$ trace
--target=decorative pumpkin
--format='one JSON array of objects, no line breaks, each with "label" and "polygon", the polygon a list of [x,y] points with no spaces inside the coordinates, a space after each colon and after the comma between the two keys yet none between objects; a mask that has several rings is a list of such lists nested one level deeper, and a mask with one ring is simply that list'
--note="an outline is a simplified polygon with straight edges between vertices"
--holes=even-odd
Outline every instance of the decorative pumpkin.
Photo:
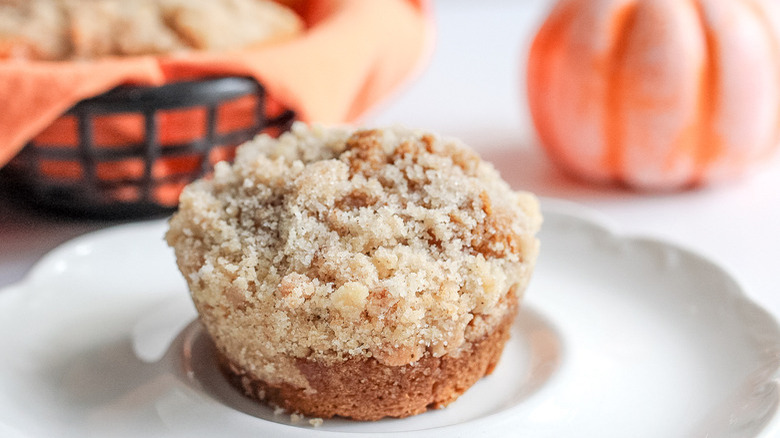
[{"label": "decorative pumpkin", "polygon": [[778,5],[776,0],[563,0],[556,5],[535,38],[530,53],[527,82],[531,114],[544,147],[552,159],[577,176],[593,181],[622,183],[640,189],[669,190],[730,178],[745,171],[752,163],[766,159],[777,147],[780,134],[780,39],[778,35]]}]

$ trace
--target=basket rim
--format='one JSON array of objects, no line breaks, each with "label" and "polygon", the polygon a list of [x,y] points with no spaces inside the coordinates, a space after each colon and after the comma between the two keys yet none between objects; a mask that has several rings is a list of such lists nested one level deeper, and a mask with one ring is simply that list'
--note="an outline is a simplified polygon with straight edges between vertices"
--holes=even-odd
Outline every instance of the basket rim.
[{"label": "basket rim", "polygon": [[215,105],[223,101],[238,98],[248,94],[261,93],[265,91],[256,80],[246,77],[220,77],[180,81],[157,85],[122,85],[100,95],[80,101],[64,114],[73,115],[84,111],[105,114],[132,112],[143,112],[197,106]]}]

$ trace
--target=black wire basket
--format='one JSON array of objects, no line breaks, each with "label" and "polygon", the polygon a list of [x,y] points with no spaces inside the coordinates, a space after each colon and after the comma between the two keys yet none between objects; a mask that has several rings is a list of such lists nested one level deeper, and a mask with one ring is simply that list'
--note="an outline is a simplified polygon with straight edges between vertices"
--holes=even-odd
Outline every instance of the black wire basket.
[{"label": "black wire basket", "polygon": [[[295,118],[295,113],[270,102],[263,87],[252,78],[229,77],[172,83],[154,87],[123,86],[96,97],[81,101],[60,118],[73,132],[69,140],[39,136],[29,142],[17,156],[2,169],[2,183],[25,200],[39,207],[59,212],[96,217],[138,217],[169,213],[176,209],[179,192],[185,185],[210,172],[216,161],[232,158],[236,146],[263,132],[276,136],[289,129]],[[104,132],[112,126],[135,126],[135,135],[108,135]],[[110,137],[110,142],[105,142],[102,137]]]}]

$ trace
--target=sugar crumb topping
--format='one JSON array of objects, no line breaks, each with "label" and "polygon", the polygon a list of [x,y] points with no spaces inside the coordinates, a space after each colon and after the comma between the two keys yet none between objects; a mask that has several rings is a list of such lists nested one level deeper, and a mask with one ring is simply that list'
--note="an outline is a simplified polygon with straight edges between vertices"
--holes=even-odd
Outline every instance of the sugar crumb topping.
[{"label": "sugar crumb topping", "polygon": [[538,248],[535,236],[542,222],[535,196],[522,192],[513,192],[492,167],[459,141],[428,133],[402,129],[355,130],[298,124],[277,139],[262,135],[239,148],[234,164],[218,163],[212,178],[193,183],[181,194],[179,211],[172,217],[166,239],[173,248],[202,320],[223,353],[262,380],[308,386],[295,367],[294,360],[341,361],[351,357],[373,357],[390,366],[414,362],[426,352],[436,356],[454,352],[465,343],[485,335],[507,310],[505,299],[511,287],[521,294],[531,275]]}]

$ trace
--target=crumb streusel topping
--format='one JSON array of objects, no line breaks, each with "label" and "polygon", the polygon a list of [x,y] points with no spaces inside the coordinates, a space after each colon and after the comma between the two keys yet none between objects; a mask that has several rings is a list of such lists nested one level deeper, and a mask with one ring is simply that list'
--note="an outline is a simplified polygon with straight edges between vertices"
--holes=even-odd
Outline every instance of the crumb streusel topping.
[{"label": "crumb streusel topping", "polygon": [[512,191],[493,168],[460,142],[427,133],[403,129],[363,130],[309,126],[299,123],[277,140],[263,135],[239,148],[234,164],[218,163],[212,178],[193,183],[184,190],[166,238],[175,251],[202,320],[223,353],[264,381],[308,386],[294,365],[295,359],[341,361],[353,357],[374,357],[386,365],[401,365],[417,361],[426,351],[433,355],[456,354],[461,346],[485,336],[507,311],[506,294],[513,287],[519,296],[529,280],[538,250],[535,234],[542,223],[535,196]]}]

